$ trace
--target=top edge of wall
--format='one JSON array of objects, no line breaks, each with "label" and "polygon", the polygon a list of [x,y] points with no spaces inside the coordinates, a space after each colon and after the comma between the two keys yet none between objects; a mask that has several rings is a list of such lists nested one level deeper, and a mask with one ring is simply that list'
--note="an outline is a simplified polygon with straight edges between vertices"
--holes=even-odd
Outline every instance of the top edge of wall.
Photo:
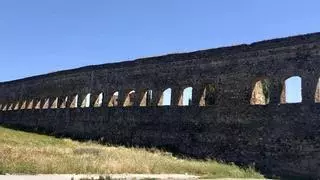
[{"label": "top edge of wall", "polygon": [[315,33],[310,33],[306,34],[273,39],[260,41],[249,44],[242,44],[233,46],[221,47],[210,49],[201,50],[192,52],[182,53],[176,53],[158,56],[151,57],[141,58],[135,60],[118,62],[114,63],[110,63],[98,65],[91,65],[73,69],[59,71],[51,73],[34,76],[24,78],[10,81],[0,82],[0,85],[22,82],[22,81],[39,79],[45,77],[52,77],[52,76],[68,74],[76,72],[84,72],[91,71],[108,68],[116,68],[129,67],[135,65],[149,64],[162,63],[166,63],[176,61],[181,61],[193,59],[203,58],[215,56],[217,57],[222,56],[244,52],[248,52],[279,47],[293,46],[296,45],[315,42],[320,41],[320,31]]}]

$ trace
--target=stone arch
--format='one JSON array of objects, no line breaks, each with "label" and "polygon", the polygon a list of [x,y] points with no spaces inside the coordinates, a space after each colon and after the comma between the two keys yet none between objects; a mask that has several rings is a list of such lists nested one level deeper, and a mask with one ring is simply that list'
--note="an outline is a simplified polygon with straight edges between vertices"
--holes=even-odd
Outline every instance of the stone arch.
[{"label": "stone arch", "polygon": [[37,100],[39,101],[37,102],[34,109],[41,109],[41,100]]},{"label": "stone arch", "polygon": [[[69,97],[67,96],[63,98],[62,97],[62,101],[60,106],[58,107],[63,109],[66,108],[67,108],[68,104]],[[59,105],[59,104],[58,103],[58,105]]]},{"label": "stone arch", "polygon": [[72,99],[70,106],[70,108],[78,108],[78,104],[79,96],[78,94],[75,94]]},{"label": "stone arch", "polygon": [[59,106],[59,99],[57,96],[52,103],[50,108],[53,109],[57,109]]},{"label": "stone arch", "polygon": [[119,91],[115,91],[112,95],[112,96],[109,101],[108,103],[108,107],[115,107],[119,105]]},{"label": "stone arch", "polygon": [[102,93],[100,93],[94,103],[94,107],[102,107],[104,94]]},{"label": "stone arch", "polygon": [[14,109],[14,105],[15,104],[11,103],[8,108],[8,111],[12,111]]},{"label": "stone arch", "polygon": [[302,101],[302,80],[300,76],[292,76],[284,80],[281,96],[281,102],[282,104],[291,103],[301,103]]},{"label": "stone arch", "polygon": [[28,109],[33,109],[34,105],[34,100],[33,99],[28,103],[27,108]]},{"label": "stone arch", "polygon": [[7,105],[6,111],[11,111],[12,109],[12,105],[13,104],[9,103]]},{"label": "stone arch", "polygon": [[215,105],[216,101],[216,88],[215,84],[206,84],[202,87],[204,87],[202,91],[202,93],[200,92],[202,94],[200,98],[199,105],[200,106],[210,106]]},{"label": "stone arch", "polygon": [[181,96],[180,99],[181,103],[178,104],[181,104],[183,106],[191,106],[192,104],[193,88],[191,87],[186,87],[183,91]]},{"label": "stone arch", "polygon": [[320,103],[320,78],[318,78],[318,80],[315,93],[315,98],[314,96],[315,100],[315,103]]},{"label": "stone arch", "polygon": [[88,93],[83,100],[81,104],[81,108],[85,108],[90,107],[91,93]]},{"label": "stone arch", "polygon": [[3,111],[7,111],[7,109],[8,105],[6,104],[5,104],[2,110]]},{"label": "stone arch", "polygon": [[270,100],[270,86],[271,84],[269,79],[267,78],[259,78],[253,83],[252,88],[252,90],[250,102],[251,105],[265,105],[269,104]]},{"label": "stone arch", "polygon": [[8,104],[3,104],[1,108],[1,111],[6,111],[7,105]]},{"label": "stone arch", "polygon": [[153,91],[151,90],[146,90],[140,102],[140,106],[151,106],[153,102]]},{"label": "stone arch", "polygon": [[135,90],[131,90],[127,95],[124,102],[123,106],[125,107],[130,106],[134,106],[135,104],[135,98],[136,94]]},{"label": "stone arch", "polygon": [[23,110],[27,108],[27,101],[26,100],[24,101],[23,102],[21,106],[20,109]]},{"label": "stone arch", "polygon": [[50,98],[46,98],[43,105],[42,109],[49,109],[50,107]]},{"label": "stone arch", "polygon": [[171,106],[172,96],[172,89],[170,88],[168,88],[164,90],[158,102],[158,105],[161,106]]},{"label": "stone arch", "polygon": [[20,108],[20,102],[18,101],[15,105],[14,110],[19,110]]}]

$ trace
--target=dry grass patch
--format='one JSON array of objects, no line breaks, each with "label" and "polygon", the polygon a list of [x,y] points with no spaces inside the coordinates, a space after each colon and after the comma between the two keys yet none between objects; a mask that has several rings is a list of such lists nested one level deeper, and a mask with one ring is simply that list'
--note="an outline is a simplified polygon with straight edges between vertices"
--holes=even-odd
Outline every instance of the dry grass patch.
[{"label": "dry grass patch", "polygon": [[219,163],[213,160],[207,161],[201,161],[190,159],[180,159],[172,156],[168,153],[159,151],[151,152],[145,149],[105,146],[91,142],[83,143],[66,139],[60,139],[48,136],[18,131],[0,127],[0,174],[9,173],[38,174],[67,174],[71,173],[82,174],[98,174],[131,173],[150,173],[154,174],[163,173],[178,173],[185,174],[185,173],[215,178],[222,177],[249,178],[262,178],[264,177],[252,168],[243,169],[236,166],[237,165]]}]

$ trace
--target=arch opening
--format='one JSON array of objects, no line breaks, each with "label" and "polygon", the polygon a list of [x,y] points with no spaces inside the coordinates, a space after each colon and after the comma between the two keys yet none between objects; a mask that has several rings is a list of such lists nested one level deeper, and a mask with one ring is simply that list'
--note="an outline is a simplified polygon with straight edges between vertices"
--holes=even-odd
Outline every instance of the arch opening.
[{"label": "arch opening", "polygon": [[14,108],[14,110],[19,110],[20,108],[20,102],[17,102]]},{"label": "arch opening", "polygon": [[216,101],[216,86],[213,84],[208,84],[204,85],[204,87],[203,92],[200,98],[199,106],[210,106],[215,105]]},{"label": "arch opening", "polygon": [[46,98],[43,106],[42,109],[49,109],[50,103],[50,99],[48,98]]},{"label": "arch opening", "polygon": [[193,89],[192,87],[188,87],[184,89],[183,92],[181,99],[182,97],[182,105],[185,106],[191,106],[192,104],[192,93]]},{"label": "arch opening", "polygon": [[301,103],[302,101],[302,85],[301,87],[302,82],[301,77],[297,76],[293,76],[289,78],[287,78],[284,82],[283,87],[281,95],[281,102],[282,104],[291,103]]},{"label": "arch opening", "polygon": [[20,109],[23,110],[27,108],[27,101],[23,101],[22,105],[21,105]]},{"label": "arch opening", "polygon": [[134,106],[135,102],[135,95],[136,97],[135,93],[136,94],[135,90],[131,90],[133,91],[130,91],[126,97],[126,98],[123,105],[125,107],[130,106]]},{"label": "arch opening", "polygon": [[39,100],[36,105],[35,108],[36,109],[41,109],[41,100]]},{"label": "arch opening", "polygon": [[14,105],[15,104],[11,103],[8,109],[8,111],[12,111],[14,107]]},{"label": "arch opening", "polygon": [[253,88],[251,95],[250,104],[253,105],[265,105],[269,104],[270,100],[270,80],[266,78],[264,78],[259,80],[254,83]]},{"label": "arch opening", "polygon": [[100,93],[97,98],[94,104],[94,107],[101,107],[103,102],[103,93]]},{"label": "arch opening", "polygon": [[315,103],[320,103],[320,78],[319,78],[317,83],[315,95]]},{"label": "arch opening", "polygon": [[172,89],[171,88],[167,88],[167,89],[163,91],[162,95],[158,103],[159,106],[170,106],[171,104]]},{"label": "arch opening", "polygon": [[119,95],[119,91],[116,91],[116,93],[115,91],[110,99],[109,104],[108,102],[108,107],[115,107],[119,105],[118,101]]},{"label": "arch opening", "polygon": [[53,109],[57,109],[58,107],[59,102],[59,98],[57,96],[52,103],[50,108]]},{"label": "arch opening", "polygon": [[79,95],[77,94],[73,96],[73,99],[70,105],[70,108],[77,108],[78,107],[78,103]]},{"label": "arch opening", "polygon": [[142,99],[140,103],[140,106],[151,106],[153,102],[153,94],[152,90],[147,90],[144,94]]},{"label": "arch opening", "polygon": [[81,108],[85,108],[90,107],[90,103],[91,95],[92,94],[88,93],[83,100],[81,106]]},{"label": "arch opening", "polygon": [[33,109],[34,101],[35,100],[31,100],[28,105],[27,108],[28,109]]},{"label": "arch opening", "polygon": [[67,107],[68,97],[67,95],[63,100],[60,106],[60,108],[64,109],[65,108]]},{"label": "arch opening", "polygon": [[2,110],[3,111],[7,111],[7,109],[8,105],[6,104],[5,104]]}]

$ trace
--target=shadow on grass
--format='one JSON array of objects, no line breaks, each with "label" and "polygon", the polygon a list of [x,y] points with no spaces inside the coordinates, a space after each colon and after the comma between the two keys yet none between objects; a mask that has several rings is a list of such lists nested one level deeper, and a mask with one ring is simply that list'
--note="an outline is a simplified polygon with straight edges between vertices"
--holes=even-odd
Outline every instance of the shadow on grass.
[{"label": "shadow on grass", "polygon": [[[47,135],[59,138],[69,138],[81,142],[87,142],[89,141],[104,145],[121,146],[127,147],[144,148],[150,152],[159,152],[179,158],[185,159],[189,159],[206,160],[208,157],[200,157],[194,156],[180,152],[176,146],[170,145],[165,145],[157,146],[147,145],[141,146],[134,144],[128,143],[129,141],[124,143],[122,142],[109,142],[104,139],[106,138],[96,137],[86,137],[64,134],[57,134],[53,132],[48,131],[42,128],[30,128],[21,126],[13,125],[7,125],[1,124],[1,126],[12,129],[16,130],[20,130],[28,132],[39,133],[37,134]],[[315,179],[311,175],[310,177],[302,176],[297,174],[285,173],[286,175],[273,174],[269,169],[263,166],[254,164],[249,164],[238,162],[232,162],[225,159],[214,159],[219,162],[224,163],[234,164],[238,166],[243,169],[251,168],[255,169],[262,174],[267,178],[272,179],[294,179],[292,180],[299,179]],[[100,151],[99,150],[95,150],[91,148],[86,149],[84,148],[74,150],[74,154],[85,154],[87,153],[99,155]],[[206,178],[212,178],[210,177],[203,177]]]}]

